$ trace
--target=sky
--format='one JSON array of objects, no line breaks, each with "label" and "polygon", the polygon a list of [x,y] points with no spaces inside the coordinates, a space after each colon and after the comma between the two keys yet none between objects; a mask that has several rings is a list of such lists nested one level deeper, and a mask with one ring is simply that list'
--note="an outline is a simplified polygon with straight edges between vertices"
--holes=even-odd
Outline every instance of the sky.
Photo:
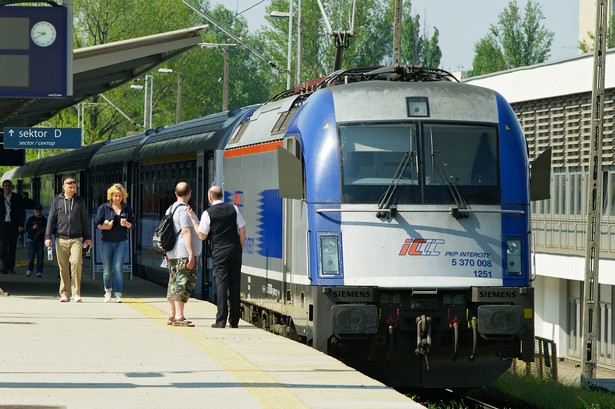
[{"label": "sky", "polygon": [[[471,69],[475,43],[487,34],[490,25],[497,25],[498,16],[509,4],[509,0],[411,0],[413,16],[417,14],[421,17],[421,26],[426,29],[428,34],[432,36],[434,25],[439,31],[439,44],[442,51],[441,68],[450,71]],[[555,32],[549,60],[557,60],[578,55],[577,47],[578,39],[578,16],[579,0],[538,0],[544,16],[543,23],[548,30]],[[271,0],[210,0],[212,6],[218,3],[235,12],[239,13],[247,19],[251,32],[266,24],[265,9]],[[522,12],[528,0],[517,0],[517,4]],[[356,20],[355,25],[362,24]]]}]

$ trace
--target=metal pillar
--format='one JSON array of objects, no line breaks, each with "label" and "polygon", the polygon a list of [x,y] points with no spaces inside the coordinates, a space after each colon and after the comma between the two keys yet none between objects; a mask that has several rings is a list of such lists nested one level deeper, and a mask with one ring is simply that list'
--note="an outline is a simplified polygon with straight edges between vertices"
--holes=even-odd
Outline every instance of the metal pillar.
[{"label": "metal pillar", "polygon": [[590,159],[588,180],[587,211],[587,239],[585,263],[584,298],[583,329],[583,357],[581,379],[581,385],[587,385],[589,379],[594,378],[597,364],[596,353],[597,349],[599,322],[599,271],[602,200],[602,144],[603,128],[606,45],[607,22],[608,10],[607,0],[597,0],[593,80],[590,143]]}]

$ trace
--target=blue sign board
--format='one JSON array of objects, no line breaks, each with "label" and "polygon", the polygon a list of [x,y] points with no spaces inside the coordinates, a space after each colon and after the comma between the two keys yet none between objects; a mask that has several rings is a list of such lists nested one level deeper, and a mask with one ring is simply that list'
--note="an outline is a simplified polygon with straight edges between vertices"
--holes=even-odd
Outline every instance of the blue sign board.
[{"label": "blue sign board", "polygon": [[63,7],[0,7],[0,66],[2,70],[0,77],[0,97],[19,97],[54,98],[67,96],[69,76],[72,77],[71,67],[69,67],[69,58],[72,62],[72,50],[68,50],[69,36],[73,34],[67,32],[67,9]]},{"label": "blue sign board", "polygon": [[81,128],[32,128],[4,127],[4,149],[72,149],[81,147]]}]

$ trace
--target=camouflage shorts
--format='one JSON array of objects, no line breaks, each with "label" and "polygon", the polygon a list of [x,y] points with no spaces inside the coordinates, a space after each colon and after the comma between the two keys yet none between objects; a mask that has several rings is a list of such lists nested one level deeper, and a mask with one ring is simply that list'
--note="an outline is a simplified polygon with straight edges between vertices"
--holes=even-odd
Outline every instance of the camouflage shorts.
[{"label": "camouflage shorts", "polygon": [[167,290],[167,300],[179,300],[183,302],[187,302],[196,285],[196,267],[190,270],[187,266],[188,258],[181,258],[179,259],[172,259],[168,260],[168,266],[170,271],[169,282]]}]

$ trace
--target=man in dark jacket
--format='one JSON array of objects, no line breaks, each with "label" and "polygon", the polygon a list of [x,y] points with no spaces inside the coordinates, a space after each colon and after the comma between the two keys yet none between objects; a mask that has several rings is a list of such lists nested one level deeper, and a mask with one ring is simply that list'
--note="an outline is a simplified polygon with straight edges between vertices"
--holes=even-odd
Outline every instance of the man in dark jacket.
[{"label": "man in dark jacket", "polygon": [[24,232],[25,218],[25,211],[20,194],[13,193],[13,183],[8,179],[3,181],[2,185],[3,189],[3,202],[0,206],[0,259],[3,265],[0,272],[4,274],[10,273],[14,274],[15,258],[18,235]]},{"label": "man in dark jacket", "polygon": [[[76,194],[76,179],[70,176],[63,179],[63,192],[55,197],[50,207],[46,235],[45,246],[52,246],[51,234],[55,234],[56,244],[56,251],[61,278],[59,292],[62,302],[68,302],[71,297],[77,302],[81,302],[80,292],[82,269],[82,245],[91,246],[91,228],[86,203],[84,199]],[[71,271],[71,277],[68,276]]]}]

